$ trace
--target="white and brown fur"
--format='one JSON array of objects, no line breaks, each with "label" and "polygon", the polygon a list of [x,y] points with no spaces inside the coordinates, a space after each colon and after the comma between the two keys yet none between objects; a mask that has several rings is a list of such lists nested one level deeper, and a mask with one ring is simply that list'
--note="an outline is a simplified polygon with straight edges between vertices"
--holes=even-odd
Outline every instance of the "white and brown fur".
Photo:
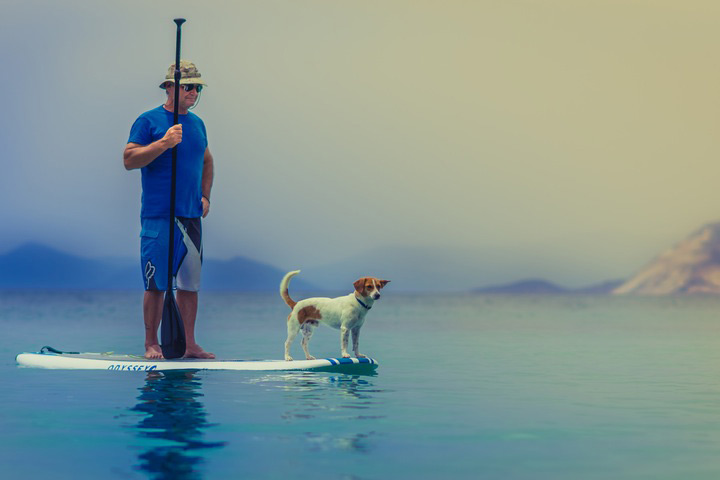
[{"label": "white and brown fur", "polygon": [[341,353],[344,358],[351,357],[347,350],[350,332],[353,338],[353,351],[356,357],[361,358],[366,357],[358,352],[359,333],[368,311],[380,296],[380,291],[389,281],[371,277],[363,277],[354,282],[354,291],[348,295],[334,298],[317,297],[305,299],[297,302],[291,299],[288,293],[288,286],[291,278],[301,272],[299,270],[286,273],[280,285],[280,295],[292,310],[287,320],[288,336],[285,345],[285,361],[293,361],[290,352],[290,346],[299,332],[303,331],[302,347],[308,360],[316,359],[308,352],[308,343],[316,327],[321,323],[341,331]]}]

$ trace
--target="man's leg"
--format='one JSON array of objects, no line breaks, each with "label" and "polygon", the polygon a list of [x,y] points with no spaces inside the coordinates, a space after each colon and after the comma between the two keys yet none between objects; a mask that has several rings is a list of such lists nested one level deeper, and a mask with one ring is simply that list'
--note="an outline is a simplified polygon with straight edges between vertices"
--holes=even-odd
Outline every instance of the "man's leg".
[{"label": "man's leg", "polygon": [[216,358],[214,354],[204,351],[196,342],[194,332],[198,306],[198,292],[177,289],[177,302],[180,314],[182,318],[185,331],[186,347],[185,357],[190,358],[204,358],[211,359]]},{"label": "man's leg", "polygon": [[163,358],[161,348],[159,344],[157,333],[162,317],[164,295],[164,291],[150,290],[144,291],[143,308],[143,313],[145,328],[145,358],[152,359],[156,359]]},{"label": "man's leg", "polygon": [[141,218],[141,230],[140,260],[145,289],[143,300],[143,314],[145,330],[145,357],[149,359],[158,359],[163,358],[162,351],[158,339],[158,329],[161,323],[164,298],[164,292],[166,288],[164,284],[167,277],[167,237],[162,233],[168,231],[168,220],[160,218]]}]

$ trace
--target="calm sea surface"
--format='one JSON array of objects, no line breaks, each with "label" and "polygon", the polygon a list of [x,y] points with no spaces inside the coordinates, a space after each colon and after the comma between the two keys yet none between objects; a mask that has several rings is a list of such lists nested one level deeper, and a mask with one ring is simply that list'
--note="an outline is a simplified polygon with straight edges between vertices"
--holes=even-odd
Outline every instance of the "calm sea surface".
[{"label": "calm sea surface", "polygon": [[[720,478],[720,298],[629,298],[566,296],[408,296],[387,291],[370,313],[362,331],[361,350],[381,364],[375,376],[353,376],[322,373],[182,372],[170,375],[129,372],[43,370],[16,367],[15,354],[48,345],[64,350],[142,353],[141,292],[0,293],[0,373],[3,381],[0,393],[0,466],[4,478],[233,479],[715,479]],[[198,326],[200,344],[222,357],[252,359],[282,358],[287,308],[277,295],[202,293]],[[339,356],[339,333],[321,326],[312,339],[310,351],[318,357]],[[292,354],[302,358],[298,338]]]}]

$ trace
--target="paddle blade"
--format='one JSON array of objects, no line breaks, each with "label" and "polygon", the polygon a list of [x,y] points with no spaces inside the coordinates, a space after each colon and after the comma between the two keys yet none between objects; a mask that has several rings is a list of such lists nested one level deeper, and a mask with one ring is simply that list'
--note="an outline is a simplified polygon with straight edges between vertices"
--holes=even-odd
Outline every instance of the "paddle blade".
[{"label": "paddle blade", "polygon": [[184,328],[182,320],[174,295],[170,292],[166,292],[163,310],[161,326],[161,348],[164,358],[169,359],[179,358],[185,355],[186,344]]}]

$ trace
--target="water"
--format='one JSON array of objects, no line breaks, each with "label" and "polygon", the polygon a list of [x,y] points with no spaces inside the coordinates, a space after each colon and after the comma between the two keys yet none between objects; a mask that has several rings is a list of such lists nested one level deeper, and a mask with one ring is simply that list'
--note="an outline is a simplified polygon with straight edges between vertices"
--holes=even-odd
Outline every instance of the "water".
[{"label": "water", "polygon": [[[97,371],[52,371],[16,367],[13,356],[21,351],[36,351],[45,344],[67,350],[141,352],[140,292],[0,293],[0,373],[3,377],[0,464],[5,478],[52,478],[193,479],[217,478],[408,479],[715,479],[720,477],[720,298],[545,297],[400,295],[388,291],[370,313],[361,336],[361,350],[381,362],[376,376],[353,376],[324,373],[181,372],[172,375]],[[203,293],[198,327],[200,343],[223,358],[282,358],[287,308],[277,295]],[[339,333],[319,327],[309,347],[316,356],[338,356]],[[293,346],[293,355],[301,357],[299,339]]]}]

